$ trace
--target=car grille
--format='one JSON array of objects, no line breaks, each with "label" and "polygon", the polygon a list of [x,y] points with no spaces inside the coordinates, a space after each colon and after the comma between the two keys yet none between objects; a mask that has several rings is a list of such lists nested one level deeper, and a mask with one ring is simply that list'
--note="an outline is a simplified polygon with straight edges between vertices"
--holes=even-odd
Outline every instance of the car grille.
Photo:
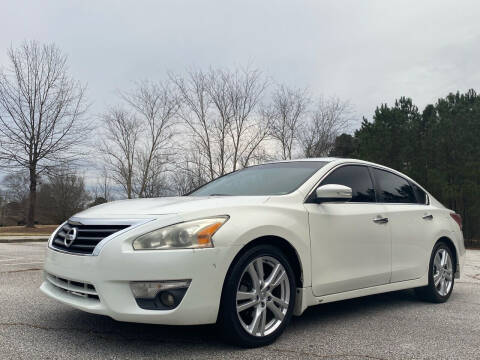
[{"label": "car grille", "polygon": [[[59,250],[70,253],[88,255],[93,253],[93,251],[97,244],[105,238],[113,234],[130,226],[131,225],[79,225],[71,223],[67,223],[56,233],[51,245],[52,247]],[[66,234],[73,228],[77,228],[77,235],[73,242],[65,241]]]},{"label": "car grille", "polygon": [[80,282],[69,280],[47,273],[46,274],[46,280],[58,289],[69,294],[81,297],[90,299],[99,300],[99,297],[94,286],[92,284]]}]

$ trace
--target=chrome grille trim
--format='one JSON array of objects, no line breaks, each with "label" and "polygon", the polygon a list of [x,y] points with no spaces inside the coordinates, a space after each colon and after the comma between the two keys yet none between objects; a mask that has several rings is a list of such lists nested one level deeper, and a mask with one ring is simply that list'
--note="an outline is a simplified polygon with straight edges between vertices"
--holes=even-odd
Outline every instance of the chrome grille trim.
[{"label": "chrome grille trim", "polygon": [[[104,239],[130,226],[130,224],[120,224],[116,225],[108,224],[96,225],[76,224],[69,221],[55,234],[51,244],[52,247],[68,253],[79,254],[92,254],[96,246]],[[69,235],[73,235],[72,239],[69,239]],[[90,230],[85,232],[84,230]]]},{"label": "chrome grille trim", "polygon": [[[56,251],[72,255],[89,256],[98,256],[101,250],[107,242],[120,235],[128,231],[153,220],[155,218],[117,219],[92,219],[73,217],[58,227],[49,239],[49,248]],[[72,250],[64,245],[63,242],[65,235],[65,231],[67,231],[72,227],[77,227],[81,236],[77,236],[77,240],[81,243],[76,243]],[[107,236],[90,236],[96,233],[102,233]],[[101,227],[101,231],[95,228],[96,226]]]}]

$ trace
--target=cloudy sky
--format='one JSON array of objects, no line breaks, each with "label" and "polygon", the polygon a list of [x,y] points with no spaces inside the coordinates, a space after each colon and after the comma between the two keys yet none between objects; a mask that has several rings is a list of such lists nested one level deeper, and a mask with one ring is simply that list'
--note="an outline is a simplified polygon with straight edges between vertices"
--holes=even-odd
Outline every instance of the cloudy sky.
[{"label": "cloudy sky", "polygon": [[480,3],[476,1],[357,1],[252,0],[234,1],[223,0],[91,1],[36,1],[2,0],[0,7],[0,64],[6,64],[6,49],[11,45],[16,46],[26,39],[54,42],[68,55],[71,72],[78,79],[88,84],[88,95],[93,104],[92,111],[97,114],[108,104],[115,103],[115,90],[128,88],[133,81],[144,78],[161,79],[168,70],[180,72],[189,67],[206,68],[210,66],[229,67],[252,65],[277,81],[296,87],[307,87],[315,94],[334,95],[350,100],[359,116],[370,116],[377,105],[404,95],[412,97],[420,107],[449,92],[473,88],[480,89]]}]

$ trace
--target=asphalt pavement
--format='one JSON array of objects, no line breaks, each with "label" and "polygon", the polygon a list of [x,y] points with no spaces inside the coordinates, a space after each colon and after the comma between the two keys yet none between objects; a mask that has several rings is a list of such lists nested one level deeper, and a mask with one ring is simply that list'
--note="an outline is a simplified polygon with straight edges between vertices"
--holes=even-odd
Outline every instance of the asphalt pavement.
[{"label": "asphalt pavement", "polygon": [[466,267],[461,279],[456,281],[454,291],[449,301],[444,304],[432,304],[418,301],[411,291],[402,291],[321,305],[309,309],[300,317],[295,317],[280,339],[272,345],[262,348],[244,350],[225,344],[221,341],[214,326],[194,326],[182,327],[121,323],[104,316],[93,315],[76,310],[45,297],[38,289],[42,279],[42,265],[46,243],[26,243],[0,244],[0,359],[136,359],[159,358],[192,359],[394,359],[480,359],[480,251],[468,251]]}]

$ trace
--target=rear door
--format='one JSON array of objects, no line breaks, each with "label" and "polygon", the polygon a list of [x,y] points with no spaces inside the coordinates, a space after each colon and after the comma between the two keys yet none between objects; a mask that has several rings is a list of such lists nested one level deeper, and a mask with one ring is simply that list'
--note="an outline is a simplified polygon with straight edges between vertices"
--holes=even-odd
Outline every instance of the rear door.
[{"label": "rear door", "polygon": [[391,275],[391,250],[390,237],[387,223],[378,220],[384,217],[385,207],[376,203],[373,182],[367,167],[358,165],[344,165],[335,169],[319,185],[332,184],[344,185],[352,188],[352,201],[346,202],[316,203],[312,201],[305,203],[309,216],[312,264],[312,282],[314,295],[319,296],[337,293],[384,284],[388,283]]},{"label": "rear door", "polygon": [[433,237],[435,218],[431,208],[427,203],[426,193],[417,186],[406,179],[388,170],[372,167],[371,170],[374,177],[378,201],[384,205],[389,222],[392,242],[392,273],[391,282],[395,282],[416,279],[424,275],[430,254],[431,241]]}]

